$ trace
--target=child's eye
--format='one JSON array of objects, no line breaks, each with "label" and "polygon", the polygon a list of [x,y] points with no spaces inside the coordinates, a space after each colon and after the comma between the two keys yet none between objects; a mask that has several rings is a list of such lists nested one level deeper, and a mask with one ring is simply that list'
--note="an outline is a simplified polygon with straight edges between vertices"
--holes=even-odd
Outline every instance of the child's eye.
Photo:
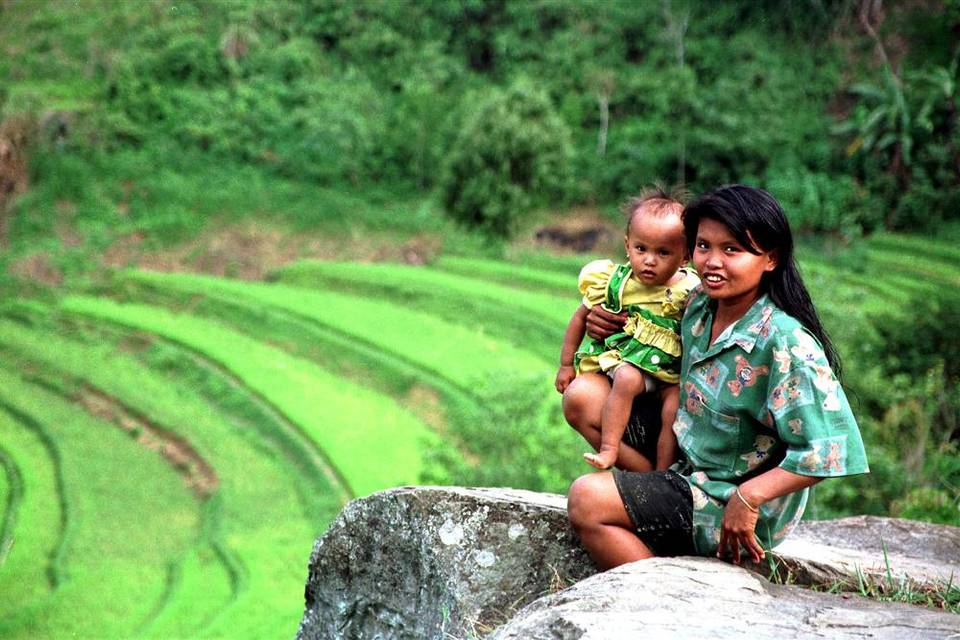
[{"label": "child's eye", "polygon": [[698,240],[694,246],[698,249],[707,249],[707,243],[701,240]]},{"label": "child's eye", "polygon": [[735,253],[739,251],[739,248],[735,246],[728,246],[724,248],[725,252],[730,253]]},{"label": "child's eye", "polygon": [[668,257],[672,254],[670,252],[665,250],[661,250],[659,253],[661,257]]}]

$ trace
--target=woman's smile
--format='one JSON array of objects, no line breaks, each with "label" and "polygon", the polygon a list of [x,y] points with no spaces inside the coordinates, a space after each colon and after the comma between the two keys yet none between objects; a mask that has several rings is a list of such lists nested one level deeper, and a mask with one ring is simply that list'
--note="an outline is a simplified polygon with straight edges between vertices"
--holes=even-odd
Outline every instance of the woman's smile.
[{"label": "woman's smile", "polygon": [[722,285],[725,279],[718,274],[712,272],[708,272],[701,275],[702,280],[707,287],[714,288],[718,287]]}]

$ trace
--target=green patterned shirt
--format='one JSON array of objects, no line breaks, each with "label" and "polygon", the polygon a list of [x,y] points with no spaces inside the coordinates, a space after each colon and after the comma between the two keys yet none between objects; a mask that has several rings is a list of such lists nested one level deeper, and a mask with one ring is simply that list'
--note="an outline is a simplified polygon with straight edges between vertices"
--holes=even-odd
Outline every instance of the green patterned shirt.
[{"label": "green patterned shirt", "polygon": [[[693,497],[693,528],[696,551],[704,556],[716,554],[725,502],[733,496],[736,485],[777,466],[796,474],[821,477],[845,476],[869,472],[862,439],[845,394],[828,364],[820,343],[795,319],[780,309],[765,295],[760,297],[740,320],[729,327],[710,345],[714,306],[706,294],[695,293],[682,320],[681,399],[674,429],[687,460],[673,467],[689,481]],[[756,532],[762,546],[768,549],[778,544],[801,519],[810,489],[805,489],[762,504]]]}]

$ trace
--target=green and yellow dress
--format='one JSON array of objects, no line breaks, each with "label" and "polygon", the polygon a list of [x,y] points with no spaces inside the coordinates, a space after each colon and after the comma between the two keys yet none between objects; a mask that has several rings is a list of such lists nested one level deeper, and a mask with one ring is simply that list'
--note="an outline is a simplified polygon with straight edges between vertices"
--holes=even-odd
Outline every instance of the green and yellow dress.
[{"label": "green and yellow dress", "polygon": [[668,286],[649,286],[633,276],[630,264],[616,264],[609,260],[597,260],[586,265],[581,271],[578,282],[584,307],[591,308],[598,303],[614,314],[626,309],[628,320],[622,332],[612,335],[604,340],[592,340],[584,344],[574,357],[578,375],[587,372],[611,372],[627,361],[657,379],[669,384],[675,384],[679,381],[681,348],[680,321],[687,297],[699,284],[699,277],[691,270],[681,268],[682,278],[678,283]]}]

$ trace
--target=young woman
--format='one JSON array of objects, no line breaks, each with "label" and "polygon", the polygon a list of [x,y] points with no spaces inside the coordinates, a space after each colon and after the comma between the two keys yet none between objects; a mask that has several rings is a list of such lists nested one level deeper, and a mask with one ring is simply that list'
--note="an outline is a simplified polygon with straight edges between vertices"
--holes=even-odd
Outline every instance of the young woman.
[{"label": "young woman", "polygon": [[[719,188],[689,205],[683,214],[687,242],[703,288],[692,295],[682,321],[683,352],[680,379],[680,407],[673,427],[685,460],[667,471],[642,473],[616,471],[590,474],[576,480],[569,491],[569,518],[595,562],[603,569],[656,555],[729,555],[739,564],[743,549],[757,563],[801,520],[810,487],[824,478],[868,472],[862,439],[838,379],[839,362],[797,271],[790,228],[778,202],[764,190],[738,185]],[[589,396],[567,399],[569,420],[588,420],[595,412]]]}]

